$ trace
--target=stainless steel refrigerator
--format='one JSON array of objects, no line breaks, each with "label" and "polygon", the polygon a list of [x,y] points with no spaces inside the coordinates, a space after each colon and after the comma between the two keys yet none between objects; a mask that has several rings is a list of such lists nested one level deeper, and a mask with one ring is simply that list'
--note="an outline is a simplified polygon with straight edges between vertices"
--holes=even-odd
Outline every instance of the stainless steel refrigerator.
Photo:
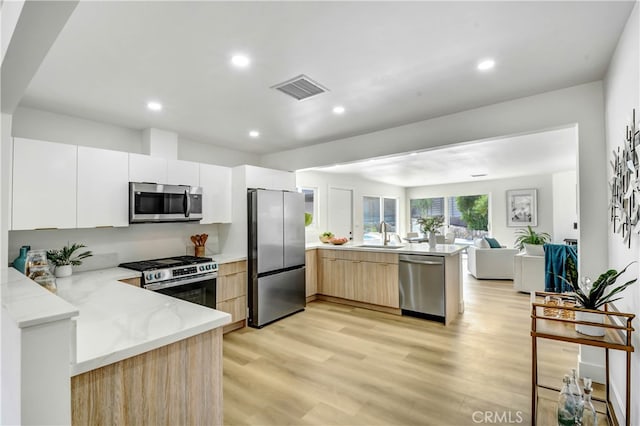
[{"label": "stainless steel refrigerator", "polygon": [[249,288],[249,325],[258,328],[284,317],[303,310],[305,306],[305,258],[304,195],[296,192],[255,189],[248,189],[248,266]]}]

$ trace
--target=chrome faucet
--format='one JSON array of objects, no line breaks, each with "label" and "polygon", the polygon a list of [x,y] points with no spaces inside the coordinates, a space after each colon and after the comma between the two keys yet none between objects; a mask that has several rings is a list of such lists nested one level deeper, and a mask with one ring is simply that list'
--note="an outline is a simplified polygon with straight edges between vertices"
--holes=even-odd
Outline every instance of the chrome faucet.
[{"label": "chrome faucet", "polygon": [[379,231],[382,235],[382,241],[383,245],[387,245],[389,242],[389,237],[387,233],[387,229],[388,225],[386,222],[382,221],[379,226]]}]

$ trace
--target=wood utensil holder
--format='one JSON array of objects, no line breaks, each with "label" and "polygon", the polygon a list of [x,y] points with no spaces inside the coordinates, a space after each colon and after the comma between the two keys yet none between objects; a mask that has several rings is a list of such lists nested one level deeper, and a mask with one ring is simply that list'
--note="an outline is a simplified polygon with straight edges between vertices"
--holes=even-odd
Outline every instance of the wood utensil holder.
[{"label": "wood utensil holder", "polygon": [[205,246],[195,246],[195,256],[198,257],[204,257],[205,255]]}]

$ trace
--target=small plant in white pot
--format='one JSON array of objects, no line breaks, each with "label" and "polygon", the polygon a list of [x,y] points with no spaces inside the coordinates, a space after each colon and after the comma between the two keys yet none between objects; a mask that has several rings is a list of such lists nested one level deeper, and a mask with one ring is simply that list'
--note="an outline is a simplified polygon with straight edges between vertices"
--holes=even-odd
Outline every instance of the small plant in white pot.
[{"label": "small plant in white pot", "polygon": [[[592,310],[601,310],[604,305],[621,299],[621,297],[613,298],[629,286],[637,281],[637,277],[623,284],[609,290],[608,287],[612,286],[621,275],[625,273],[628,267],[635,262],[632,262],[619,272],[613,269],[611,269],[601,274],[594,283],[588,278],[582,278],[577,284],[562,278],[572,288],[576,303],[576,307]],[[581,324],[576,324],[576,330],[580,333],[592,336],[603,336],[605,331],[603,327],[590,326]],[[604,315],[588,312],[576,311],[576,320],[598,323],[602,323],[604,319]]]},{"label": "small plant in white pot", "polygon": [[429,246],[435,249],[436,243],[436,235],[444,223],[444,216],[432,216],[430,217],[422,217],[417,220],[418,225],[424,234],[428,236],[429,240]]},{"label": "small plant in white pot", "polygon": [[543,245],[550,241],[551,236],[547,233],[534,231],[531,226],[527,226],[527,229],[520,229],[516,231],[516,239],[514,243],[514,247],[520,250],[525,250],[526,255],[531,255],[544,256],[544,252]]},{"label": "small plant in white pot", "polygon": [[82,244],[74,243],[74,244],[65,246],[61,249],[47,250],[47,258],[55,267],[55,277],[66,277],[72,275],[72,266],[77,266],[82,264],[82,259],[92,256],[92,251],[86,251],[74,256],[74,253],[78,250],[87,247]]}]

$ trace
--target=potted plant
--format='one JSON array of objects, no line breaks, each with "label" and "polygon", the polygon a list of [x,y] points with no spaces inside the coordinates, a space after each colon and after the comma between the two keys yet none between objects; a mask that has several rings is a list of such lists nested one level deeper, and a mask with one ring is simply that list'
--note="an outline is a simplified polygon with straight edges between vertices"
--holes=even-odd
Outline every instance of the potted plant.
[{"label": "potted plant", "polygon": [[92,251],[86,251],[74,256],[74,253],[78,250],[87,247],[83,244],[73,243],[75,244],[65,246],[61,249],[53,249],[47,251],[47,258],[55,267],[55,277],[66,277],[72,275],[72,265],[77,266],[82,264],[82,259],[92,256]]},{"label": "potted plant", "polygon": [[549,242],[551,238],[549,234],[542,232],[538,233],[533,230],[529,224],[526,229],[520,229],[516,231],[516,239],[514,243],[515,248],[522,250],[524,249],[527,254],[534,255],[543,256],[544,252],[541,247],[534,247],[537,246],[541,246],[545,243]]},{"label": "potted plant", "polygon": [[[614,268],[603,273],[593,282],[587,277],[582,278],[576,283],[561,277],[562,280],[569,284],[572,290],[572,294],[575,298],[577,307],[590,310],[598,310],[606,304],[620,299],[620,297],[612,298],[624,290],[630,285],[636,282],[637,278],[631,280],[614,288],[607,290],[610,286],[614,285],[619,276],[623,274],[634,261],[628,264],[625,268],[618,272]],[[604,319],[604,315],[590,312],[576,311],[576,320],[589,322],[602,323]],[[589,326],[581,324],[576,324],[576,330],[581,333],[592,336],[603,336],[605,331],[604,327]]]},{"label": "potted plant", "polygon": [[439,231],[439,229],[444,223],[444,216],[432,216],[430,217],[422,217],[417,219],[417,223],[418,223],[423,233],[428,236],[429,240],[429,246],[433,248],[436,246],[436,235]]}]

